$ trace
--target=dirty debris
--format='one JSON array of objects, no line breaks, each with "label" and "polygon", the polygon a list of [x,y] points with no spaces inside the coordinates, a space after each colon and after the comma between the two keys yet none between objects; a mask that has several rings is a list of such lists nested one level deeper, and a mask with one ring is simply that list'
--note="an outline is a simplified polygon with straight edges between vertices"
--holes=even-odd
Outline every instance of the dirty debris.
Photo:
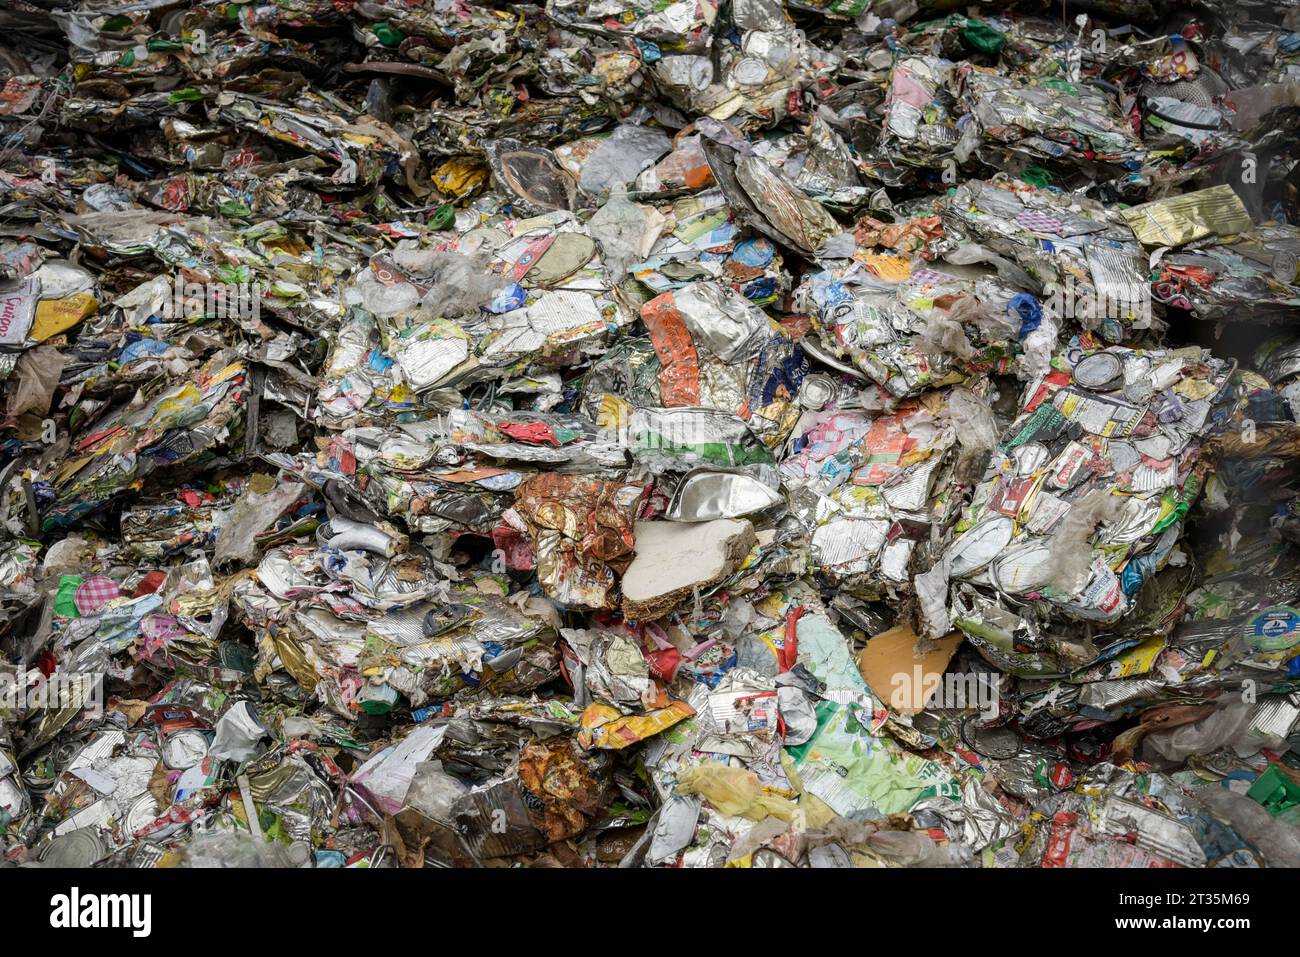
[{"label": "dirty debris", "polygon": [[29,0],[0,14],[0,860],[14,867],[1255,867],[1300,865],[1300,115],[1300,9],[1293,4],[1039,3],[970,6],[888,0],[479,3],[226,3]]}]

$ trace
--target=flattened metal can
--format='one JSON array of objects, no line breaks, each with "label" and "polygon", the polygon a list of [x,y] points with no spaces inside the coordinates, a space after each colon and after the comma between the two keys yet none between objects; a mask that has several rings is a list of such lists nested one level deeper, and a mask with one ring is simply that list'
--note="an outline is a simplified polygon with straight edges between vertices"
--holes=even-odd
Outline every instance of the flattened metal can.
[{"label": "flattened metal can", "polygon": [[950,564],[950,574],[954,577],[964,577],[977,573],[987,567],[1009,544],[1014,534],[1014,522],[1012,518],[1000,515],[988,519],[973,527],[953,543],[948,552]]}]

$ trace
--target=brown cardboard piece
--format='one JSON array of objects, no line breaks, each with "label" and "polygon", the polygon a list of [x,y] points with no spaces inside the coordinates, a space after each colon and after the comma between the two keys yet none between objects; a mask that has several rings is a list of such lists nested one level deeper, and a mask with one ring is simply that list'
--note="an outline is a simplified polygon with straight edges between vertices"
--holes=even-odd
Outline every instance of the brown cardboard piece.
[{"label": "brown cardboard piece", "polygon": [[[954,632],[938,640],[935,648],[926,654],[918,656],[914,650],[919,637],[908,624],[900,624],[871,638],[857,657],[857,666],[875,697],[892,710],[905,714],[913,714],[925,710],[924,687],[938,684],[934,679],[942,676],[963,638],[961,632]],[[898,707],[895,702],[896,689],[898,694]]]}]

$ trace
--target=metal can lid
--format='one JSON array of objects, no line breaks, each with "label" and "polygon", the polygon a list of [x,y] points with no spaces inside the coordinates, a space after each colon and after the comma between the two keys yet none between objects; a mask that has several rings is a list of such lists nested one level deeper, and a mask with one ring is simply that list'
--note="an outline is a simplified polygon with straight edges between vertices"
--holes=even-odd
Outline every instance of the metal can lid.
[{"label": "metal can lid", "polygon": [[1123,363],[1119,356],[1109,352],[1096,352],[1082,358],[1073,370],[1074,381],[1085,388],[1096,390],[1103,390],[1116,387],[1123,381]]},{"label": "metal can lid", "polygon": [[1022,741],[1012,729],[1004,726],[980,727],[981,717],[977,714],[964,716],[960,724],[960,735],[963,742],[976,753],[989,758],[1003,760],[1013,758],[1021,751]]},{"label": "metal can lid", "polygon": [[1141,455],[1132,443],[1120,441],[1110,441],[1106,447],[1110,457],[1112,470],[1116,473],[1126,472],[1140,464],[1141,460]]},{"label": "metal can lid", "polygon": [[754,85],[766,82],[769,74],[768,64],[754,57],[745,57],[737,63],[733,70],[732,75],[736,82],[745,85]]},{"label": "metal can lid", "polygon": [[820,410],[839,397],[839,384],[835,379],[824,373],[813,373],[804,378],[798,397],[799,405],[814,412]]},{"label": "metal can lid", "polygon": [[158,802],[151,793],[145,792],[134,801],[127,810],[123,819],[123,828],[127,835],[133,837],[137,832],[157,819],[159,812]]},{"label": "metal can lid", "polygon": [[218,645],[218,654],[221,665],[225,669],[251,675],[256,664],[253,654],[248,647],[235,641],[225,640]]},{"label": "metal can lid", "polygon": [[81,828],[52,839],[41,851],[38,860],[46,867],[81,868],[93,866],[106,855],[107,850],[97,831],[92,828]]}]

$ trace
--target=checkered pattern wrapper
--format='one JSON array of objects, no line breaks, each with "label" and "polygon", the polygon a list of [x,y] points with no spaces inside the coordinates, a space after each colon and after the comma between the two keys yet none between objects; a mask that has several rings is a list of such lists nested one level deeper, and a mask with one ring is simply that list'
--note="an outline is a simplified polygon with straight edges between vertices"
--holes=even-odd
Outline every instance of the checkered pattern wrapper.
[{"label": "checkered pattern wrapper", "polygon": [[1034,232],[1060,234],[1063,228],[1063,223],[1055,217],[1036,210],[1027,210],[1017,215],[1016,219],[1019,224]]},{"label": "checkered pattern wrapper", "polygon": [[953,281],[955,277],[948,274],[924,267],[913,269],[911,277],[913,281],[934,285],[941,285]]},{"label": "checkered pattern wrapper", "polygon": [[119,585],[111,579],[103,576],[94,576],[84,581],[77,587],[74,597],[74,603],[81,614],[86,615],[94,614],[121,595]]}]

